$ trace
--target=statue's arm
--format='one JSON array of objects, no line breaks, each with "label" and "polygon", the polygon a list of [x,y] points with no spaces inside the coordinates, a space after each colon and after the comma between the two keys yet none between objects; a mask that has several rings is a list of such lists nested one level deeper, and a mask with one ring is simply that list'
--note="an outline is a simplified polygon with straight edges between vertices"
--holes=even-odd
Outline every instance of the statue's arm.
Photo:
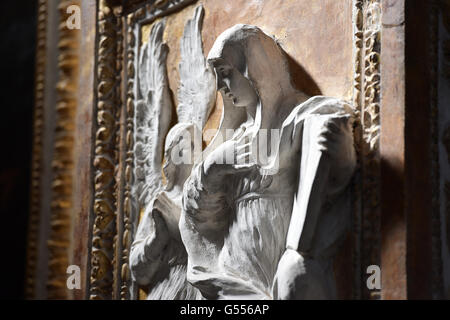
[{"label": "statue's arm", "polygon": [[227,195],[225,186],[227,182],[216,180],[212,173],[205,173],[205,163],[203,162],[194,168],[191,175],[186,182],[184,186],[183,199],[183,207],[186,218],[195,228],[199,232],[204,236],[208,238],[217,238],[228,226],[229,206],[227,200]]},{"label": "statue's arm", "polygon": [[230,196],[233,192],[233,179],[236,175],[245,174],[258,168],[254,162],[249,161],[249,153],[244,150],[250,146],[250,142],[242,140],[235,140],[231,139],[221,144],[193,169],[191,174],[184,185],[183,198],[184,208],[187,215],[187,219],[192,221],[196,226],[197,230],[205,234],[214,237],[227,229],[230,216]]},{"label": "statue's arm", "polygon": [[[301,120],[292,121],[299,123],[303,122],[301,140],[297,138],[297,142],[301,142],[301,159],[298,163],[299,179],[286,241],[286,250],[279,262],[274,284],[274,295],[279,299],[328,298],[333,297],[333,291],[329,281],[322,281],[326,278],[322,273],[327,263],[315,259],[316,252],[310,252],[318,240],[319,220],[326,200],[335,197],[340,197],[352,177],[356,164],[356,157],[353,142],[351,115],[347,113],[320,113],[308,115]],[[341,210],[337,210],[338,214],[346,214]]]},{"label": "statue's arm", "polygon": [[208,184],[204,172],[203,163],[199,163],[193,170],[190,176],[185,183],[183,194],[183,206],[179,223],[179,228],[182,240],[187,252],[188,257],[187,272],[187,280],[193,284],[201,290],[209,290],[198,286],[199,280],[201,284],[205,285],[204,280],[210,277],[210,275],[215,273],[217,263],[223,244],[224,235],[229,223],[228,217],[230,209],[226,201],[226,194],[221,189],[217,189]]},{"label": "statue's arm", "polygon": [[303,127],[301,160],[299,164],[299,179],[295,196],[290,225],[287,237],[287,248],[306,252],[310,250],[317,226],[318,219],[325,201],[340,194],[346,188],[353,174],[356,164],[356,157],[353,142],[353,136],[350,114],[332,115],[312,115],[304,119]]},{"label": "statue's arm", "polygon": [[130,267],[133,278],[139,285],[146,285],[150,284],[152,280],[157,273],[161,265],[164,261],[164,250],[169,240],[169,234],[161,213],[151,207],[145,214],[139,225],[134,242],[131,247],[130,256]]}]

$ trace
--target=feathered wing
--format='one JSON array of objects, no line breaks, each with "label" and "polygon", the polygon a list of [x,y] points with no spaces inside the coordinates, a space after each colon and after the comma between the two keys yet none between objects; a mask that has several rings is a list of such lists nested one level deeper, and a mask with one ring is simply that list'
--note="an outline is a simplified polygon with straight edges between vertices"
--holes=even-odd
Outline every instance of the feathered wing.
[{"label": "feathered wing", "polygon": [[138,74],[139,90],[139,99],[136,105],[135,120],[135,139],[134,152],[135,156],[134,165],[134,193],[140,208],[145,208],[162,187],[162,177],[161,173],[163,146],[164,139],[167,133],[170,123],[172,108],[172,103],[169,92],[166,62],[168,50],[166,45],[163,41],[164,22],[160,21],[153,26],[149,38],[148,43],[142,46],[139,58]]},{"label": "feathered wing", "polygon": [[204,14],[204,8],[200,5],[195,10],[194,17],[188,20],[185,26],[183,35],[180,42],[180,53],[181,57],[179,67],[180,85],[178,89],[178,105],[177,110],[179,122],[187,122],[196,124],[199,129],[202,130],[215,103],[216,91],[216,85],[215,76],[213,71],[208,64],[203,53],[201,31]]}]

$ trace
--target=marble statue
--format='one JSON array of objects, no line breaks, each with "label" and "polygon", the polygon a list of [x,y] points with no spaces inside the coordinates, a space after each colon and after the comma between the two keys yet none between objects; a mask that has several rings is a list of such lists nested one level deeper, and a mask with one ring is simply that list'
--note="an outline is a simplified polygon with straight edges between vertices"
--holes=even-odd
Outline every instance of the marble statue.
[{"label": "marble statue", "polygon": [[[200,291],[205,299],[331,299],[336,297],[332,263],[339,244],[345,235],[350,222],[349,185],[356,163],[352,129],[353,110],[346,102],[333,98],[321,96],[309,97],[294,87],[284,52],[274,39],[255,26],[239,24],[225,31],[218,37],[209,53],[207,60],[216,73],[217,88],[221,93],[224,103],[224,110],[217,136],[204,151],[202,160],[194,166],[184,185],[182,209],[179,225],[182,240],[187,252],[187,280]],[[222,132],[231,128],[235,134],[224,139]],[[259,143],[263,136],[272,143]],[[260,156],[263,145],[265,157]]]},{"label": "marble statue", "polygon": [[[139,207],[143,214],[131,247],[130,258],[130,266],[134,283],[141,286],[148,286],[148,299],[202,299],[200,291],[186,281],[187,254],[182,242],[178,226],[181,213],[181,206],[184,182],[190,174],[193,164],[198,161],[201,148],[201,132],[215,102],[216,93],[214,75],[204,56],[200,31],[204,12],[201,6],[195,9],[194,17],[187,21],[180,45],[181,60],[179,65],[180,85],[178,92],[179,104],[177,108],[178,122],[168,133],[173,105],[171,100],[166,68],[167,46],[162,42],[164,26],[164,21],[156,23],[151,30],[148,43],[142,47],[139,65],[139,75],[140,89],[143,99],[137,104],[137,124],[135,154],[135,170],[136,184],[134,195],[139,201]],[[164,165],[162,165],[162,147],[165,138]],[[166,181],[163,183],[161,167]]]}]

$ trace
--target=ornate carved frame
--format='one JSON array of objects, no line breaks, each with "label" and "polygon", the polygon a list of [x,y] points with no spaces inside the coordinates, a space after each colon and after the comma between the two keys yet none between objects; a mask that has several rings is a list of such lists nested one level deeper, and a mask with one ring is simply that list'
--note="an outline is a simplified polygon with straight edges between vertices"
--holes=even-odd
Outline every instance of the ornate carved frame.
[{"label": "ornate carved frame", "polygon": [[358,121],[355,130],[355,139],[359,156],[359,168],[354,185],[354,203],[353,220],[354,250],[353,254],[355,278],[353,292],[354,298],[379,298],[379,292],[369,292],[365,286],[363,279],[365,272],[362,266],[380,265],[380,152],[379,148],[380,136],[380,72],[381,36],[381,7],[380,0],[354,0],[353,4],[354,48],[354,70],[353,103],[356,109]]},{"label": "ornate carved frame", "polygon": [[90,293],[90,299],[128,299],[136,295],[136,289],[130,287],[130,276],[128,264],[128,255],[138,214],[132,210],[130,195],[132,181],[134,113],[134,106],[136,94],[135,79],[141,25],[176,11],[194,2],[194,0],[150,1],[130,1],[118,6],[112,1],[101,0],[99,4],[98,23],[97,112],[97,123],[94,166],[95,172],[94,184],[95,188],[95,195],[93,211],[95,218],[92,235]]},{"label": "ornate carved frame", "polygon": [[43,150],[42,149],[43,142],[44,110],[44,103],[46,55],[46,50],[47,12],[47,0],[39,0],[38,5],[37,45],[36,50],[35,93],[35,103],[33,119],[34,124],[33,129],[34,133],[33,144],[31,170],[30,213],[29,220],[27,258],[25,295],[28,297],[35,297],[35,292],[36,273],[38,254],[38,241],[40,217],[41,191],[41,183],[40,178],[41,174]]},{"label": "ornate carved frame", "polygon": [[[94,299],[130,299],[130,277],[127,261],[137,214],[132,211],[130,197],[133,157],[133,127],[134,105],[136,95],[135,78],[141,26],[193,3],[196,0],[142,1],[127,1],[122,4],[113,1],[101,0],[99,5],[98,24],[97,108],[96,112],[97,126],[94,167],[95,171],[95,197],[93,210],[95,218],[92,234],[90,297]],[[355,181],[354,188],[356,192],[354,216],[354,269],[355,273],[353,293],[355,298],[370,298],[370,294],[364,291],[362,265],[379,264],[379,134],[380,72],[379,68],[380,46],[381,12],[379,0],[354,0],[354,87],[353,102],[357,109],[359,120],[355,133],[357,137],[360,162],[358,177]]]},{"label": "ornate carved frame", "polygon": [[29,221],[25,295],[29,298],[34,298],[38,274],[38,256],[43,253],[38,251],[41,222],[43,217],[42,206],[42,196],[44,192],[42,178],[44,163],[44,153],[45,125],[51,126],[45,123],[45,91],[56,89],[55,123],[53,127],[53,150],[51,164],[51,188],[50,221],[44,221],[49,224],[50,230],[47,240],[48,254],[48,265],[47,298],[52,299],[66,299],[71,297],[66,288],[66,269],[71,256],[70,249],[71,242],[70,233],[72,222],[72,201],[73,159],[75,132],[75,115],[77,108],[78,100],[77,96],[78,82],[80,34],[65,28],[65,19],[66,8],[71,5],[80,5],[80,0],[61,0],[58,4],[59,17],[58,38],[57,48],[59,52],[58,63],[58,81],[55,88],[46,88],[47,48],[49,6],[49,0],[38,0],[38,13],[36,58],[34,127],[32,160],[30,216]]}]

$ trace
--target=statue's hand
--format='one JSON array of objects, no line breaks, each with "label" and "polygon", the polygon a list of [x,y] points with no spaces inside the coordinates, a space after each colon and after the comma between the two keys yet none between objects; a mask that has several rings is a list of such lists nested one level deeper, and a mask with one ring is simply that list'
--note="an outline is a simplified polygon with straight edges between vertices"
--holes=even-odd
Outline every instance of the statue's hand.
[{"label": "statue's hand", "polygon": [[334,116],[329,118],[325,121],[320,134],[319,143],[322,147],[324,152],[328,154],[333,157],[341,156],[343,152],[343,147],[345,151],[348,142],[352,143],[352,132],[351,125],[350,116],[346,115],[339,116]]},{"label": "statue's hand", "polygon": [[164,221],[159,212],[149,207],[144,214],[137,231],[136,237],[131,247],[129,263],[130,263],[130,268],[133,278],[138,284],[146,286],[152,281],[160,269],[161,263],[165,262],[165,249],[169,240],[168,232]]},{"label": "statue's hand", "polygon": [[169,232],[167,228],[166,224],[160,212],[154,209],[150,214],[152,215],[153,224],[152,229],[149,235],[146,239],[144,247],[145,256],[151,261],[154,261],[161,257],[164,249],[169,241]]},{"label": "statue's hand", "polygon": [[303,121],[301,121],[296,117],[290,119],[290,121],[285,122],[281,130],[279,146],[278,155],[279,167],[285,167],[291,165],[299,154],[300,148],[301,150]]},{"label": "statue's hand", "polygon": [[258,166],[253,159],[250,151],[251,149],[251,143],[247,142],[243,139],[238,140],[229,140],[223,143],[206,158],[203,164],[203,168],[205,176],[207,179],[207,184],[211,186],[223,184],[223,179],[229,175],[248,172],[257,168]]},{"label": "statue's hand", "polygon": [[320,263],[312,259],[305,259],[300,253],[295,250],[290,249],[286,249],[279,262],[272,289],[274,299],[283,300],[331,299],[329,284],[326,279],[330,276]]},{"label": "statue's hand", "polygon": [[256,166],[256,162],[253,159],[250,151],[251,149],[251,142],[247,142],[243,139],[238,140],[229,140],[224,142],[216,149],[208,155],[204,162],[203,167],[205,175],[218,175],[222,177],[238,172],[252,169]]},{"label": "statue's hand", "polygon": [[356,166],[356,155],[353,140],[352,123],[349,115],[343,115],[341,116],[333,117],[326,121],[324,125],[318,142],[322,149],[322,151],[330,157],[331,168],[330,181],[330,193],[338,192],[343,186],[346,186],[354,171]]}]

